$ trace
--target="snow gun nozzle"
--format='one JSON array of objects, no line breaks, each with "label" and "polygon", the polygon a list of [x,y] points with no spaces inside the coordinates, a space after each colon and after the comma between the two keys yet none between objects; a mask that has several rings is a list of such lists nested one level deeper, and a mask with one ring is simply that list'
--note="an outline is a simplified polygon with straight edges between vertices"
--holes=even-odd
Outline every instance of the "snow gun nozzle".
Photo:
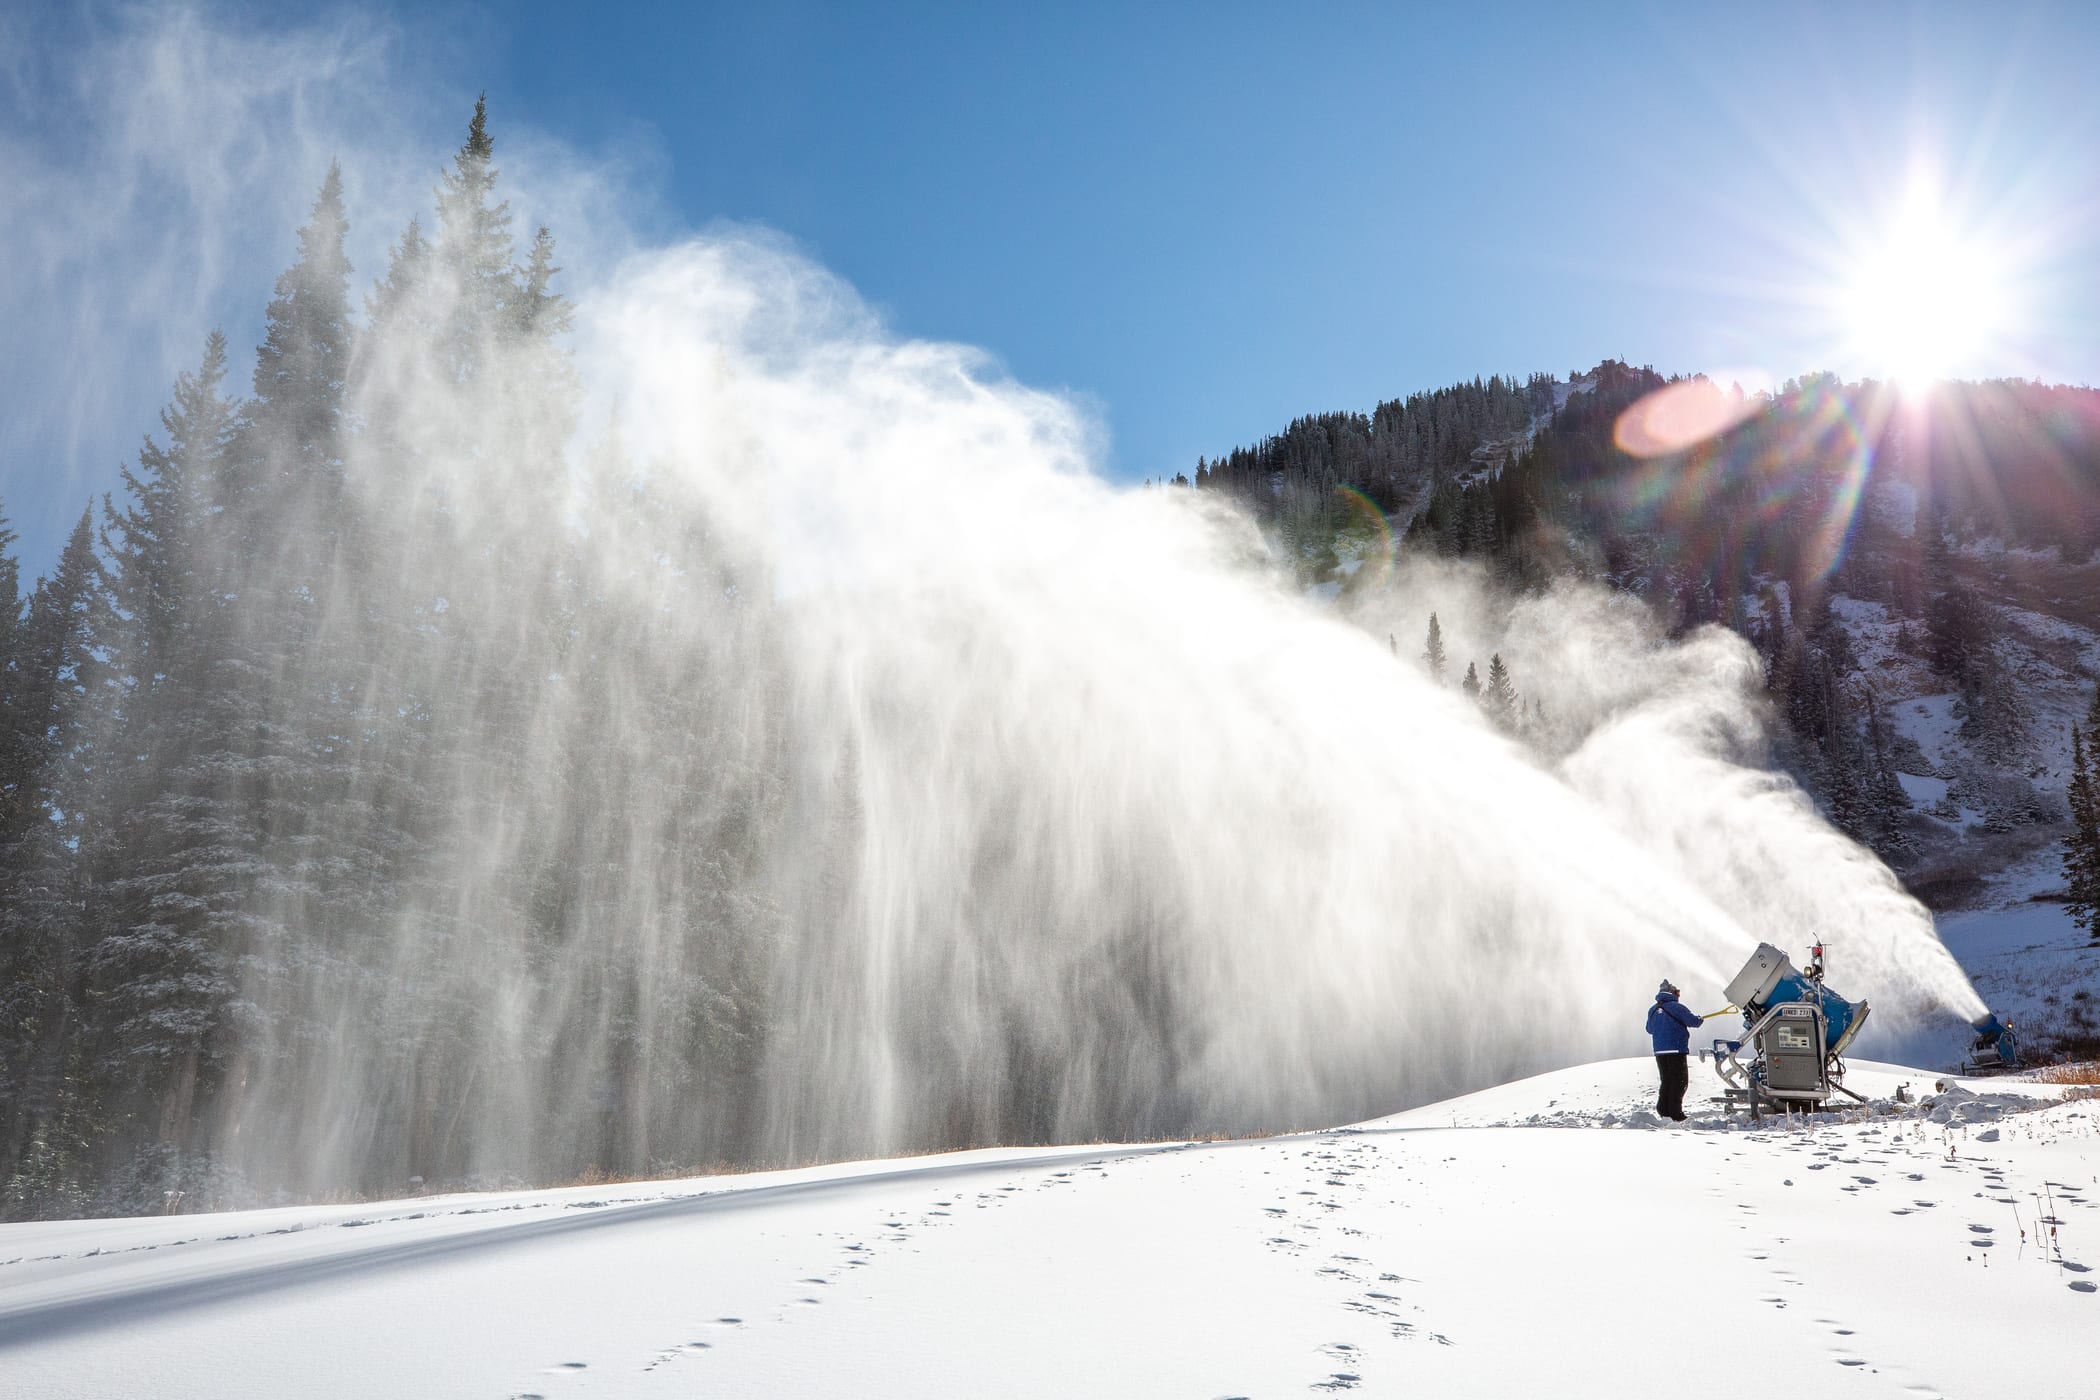
[{"label": "snow gun nozzle", "polygon": [[1970,1022],[1976,1033],[1963,1068],[1978,1072],[1990,1072],[2021,1067],[2022,1063],[2017,1036],[2010,1020],[1995,1011]]}]

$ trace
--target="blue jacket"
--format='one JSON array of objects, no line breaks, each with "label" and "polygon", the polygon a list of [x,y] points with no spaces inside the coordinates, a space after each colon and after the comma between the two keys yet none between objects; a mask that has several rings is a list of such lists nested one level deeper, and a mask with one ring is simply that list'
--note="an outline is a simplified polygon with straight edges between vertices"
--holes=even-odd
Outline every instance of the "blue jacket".
[{"label": "blue jacket", "polygon": [[1646,1026],[1651,1036],[1655,1054],[1687,1053],[1689,1046],[1689,1029],[1703,1024],[1703,1018],[1684,1007],[1674,993],[1659,992],[1655,1004],[1648,1014]]}]

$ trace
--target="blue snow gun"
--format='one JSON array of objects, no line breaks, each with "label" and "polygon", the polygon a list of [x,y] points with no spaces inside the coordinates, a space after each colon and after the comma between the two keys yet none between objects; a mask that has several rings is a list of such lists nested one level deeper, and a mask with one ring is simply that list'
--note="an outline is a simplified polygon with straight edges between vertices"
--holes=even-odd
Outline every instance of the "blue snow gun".
[{"label": "blue snow gun", "polygon": [[1784,951],[1762,942],[1725,991],[1731,1005],[1740,1009],[1745,1028],[1739,1040],[1716,1039],[1713,1050],[1715,1070],[1723,1085],[1722,1099],[1731,1106],[1746,1106],[1754,1120],[1764,1113],[1818,1110],[1836,1093],[1864,1102],[1864,1098],[1843,1087],[1843,1053],[1863,1027],[1870,1009],[1865,1001],[1854,1002],[1830,990],[1823,982],[1824,949],[1817,943],[1807,970],[1796,969]]},{"label": "blue snow gun", "polygon": [[1968,1063],[1963,1067],[1976,1073],[2017,1068],[2020,1064],[2017,1039],[2011,1023],[1993,1011],[1971,1024],[1977,1033],[1969,1052]]},{"label": "blue snow gun", "polygon": [[1863,1027],[1870,1009],[1866,1001],[1850,1001],[1826,986],[1823,981],[1823,948],[1817,943],[1807,972],[1795,968],[1785,953],[1769,944],[1762,944],[1725,991],[1731,1003],[1741,1009],[1747,1026],[1760,1018],[1768,1009],[1789,1003],[1805,1003],[1821,1007],[1826,1057],[1839,1057]]}]

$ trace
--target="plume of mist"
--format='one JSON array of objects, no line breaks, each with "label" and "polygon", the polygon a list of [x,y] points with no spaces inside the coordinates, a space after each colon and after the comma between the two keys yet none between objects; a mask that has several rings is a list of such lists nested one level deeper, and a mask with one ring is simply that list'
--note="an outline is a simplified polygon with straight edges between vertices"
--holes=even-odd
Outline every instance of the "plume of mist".
[{"label": "plume of mist", "polygon": [[[424,207],[474,90],[438,76],[472,69],[472,37],[427,19],[412,25],[354,5],[302,22],[266,22],[206,4],[101,4],[23,9],[0,20],[0,240],[9,248],[11,276],[0,280],[0,320],[8,325],[0,366],[13,390],[0,446],[10,467],[6,506],[27,537],[29,572],[40,569],[89,495],[106,488],[109,464],[133,453],[176,366],[193,365],[207,329],[220,325],[236,345],[253,344],[270,274],[290,260],[292,239],[331,161],[340,161],[352,220],[349,256],[362,275],[374,274],[411,213]],[[521,124],[506,139],[504,179],[524,218],[564,228],[576,271],[608,266],[634,241],[629,220],[654,226],[648,189],[662,151],[653,138],[634,133],[590,158]]]},{"label": "plume of mist", "polygon": [[1860,1045],[1868,1052],[1899,1053],[1908,1045],[1933,1045],[1946,1011],[1974,1020],[1985,1008],[1934,931],[1933,919],[1876,856],[1825,822],[1800,786],[1775,769],[1759,659],[1746,641],[1724,628],[1710,627],[1671,641],[1640,601],[1585,582],[1562,581],[1541,594],[1510,599],[1493,590],[1477,570],[1412,559],[1399,569],[1393,590],[1357,605],[1361,625],[1399,635],[1437,610],[1454,665],[1498,651],[1516,668],[1518,685],[1544,711],[1531,735],[1544,763],[1653,860],[1696,884],[1752,939],[1773,942],[1804,962],[1812,942],[1827,944],[1834,986],[1851,997],[1869,996],[1877,1011]]},{"label": "plume of mist", "polygon": [[[619,181],[526,143],[521,210],[569,210],[574,362],[502,336],[461,344],[458,286],[436,280],[366,330],[351,378],[342,494],[299,497],[285,537],[327,543],[262,560],[250,585],[298,623],[241,637],[243,664],[272,678],[255,733],[301,736],[323,817],[260,832],[270,870],[245,896],[236,1051],[210,1101],[219,1151],[257,1183],[299,1191],[813,1156],[1023,1139],[1119,1137],[1343,1122],[1555,1064],[1643,1049],[1639,1018],[1657,976],[1716,994],[1761,936],[1798,950],[1809,928],[1831,939],[1846,994],[1876,999],[1876,1031],[1903,1031],[1975,1002],[1923,915],[1873,859],[1822,826],[1798,791],[1754,766],[1762,743],[1748,653],[1719,633],[1668,644],[1625,601],[1573,587],[1507,604],[1458,573],[1418,568],[1352,622],[1282,587],[1251,524],[1199,493],[1116,488],[1088,468],[1096,430],[1069,402],[1002,378],[978,351],[892,338],[842,282],[772,237],[732,234],[639,248],[616,213],[592,212]],[[1455,659],[1502,649],[1557,726],[1543,759],[1382,640],[1415,637],[1436,606]]]}]

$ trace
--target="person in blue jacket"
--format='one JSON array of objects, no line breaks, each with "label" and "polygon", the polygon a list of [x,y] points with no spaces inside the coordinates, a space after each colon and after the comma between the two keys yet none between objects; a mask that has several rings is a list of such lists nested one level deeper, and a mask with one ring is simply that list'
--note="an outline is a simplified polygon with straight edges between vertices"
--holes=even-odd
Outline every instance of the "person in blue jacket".
[{"label": "person in blue jacket", "polygon": [[1703,1025],[1703,1018],[1685,1007],[1679,1000],[1679,989],[1665,978],[1660,984],[1654,1004],[1647,1016],[1647,1029],[1651,1037],[1660,1076],[1657,1111],[1662,1117],[1684,1122],[1683,1100],[1688,1084],[1689,1029]]}]

